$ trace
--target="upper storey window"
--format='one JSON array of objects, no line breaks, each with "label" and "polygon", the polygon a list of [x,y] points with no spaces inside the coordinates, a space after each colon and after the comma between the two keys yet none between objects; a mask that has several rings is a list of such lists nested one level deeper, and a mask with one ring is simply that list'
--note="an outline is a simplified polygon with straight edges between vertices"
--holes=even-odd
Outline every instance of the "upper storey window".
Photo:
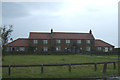
[{"label": "upper storey window", "polygon": [[90,44],[90,40],[86,40],[86,43],[89,44]]},{"label": "upper storey window", "polygon": [[48,44],[48,40],[43,40],[43,44]]},{"label": "upper storey window", "polygon": [[70,43],[70,40],[66,40],[66,43]]},{"label": "upper storey window", "polygon": [[61,40],[56,40],[56,43],[60,44],[61,42]]},{"label": "upper storey window", "polygon": [[38,44],[38,40],[33,40],[33,44]]},{"label": "upper storey window", "polygon": [[80,44],[81,44],[81,40],[77,40],[77,43]]}]

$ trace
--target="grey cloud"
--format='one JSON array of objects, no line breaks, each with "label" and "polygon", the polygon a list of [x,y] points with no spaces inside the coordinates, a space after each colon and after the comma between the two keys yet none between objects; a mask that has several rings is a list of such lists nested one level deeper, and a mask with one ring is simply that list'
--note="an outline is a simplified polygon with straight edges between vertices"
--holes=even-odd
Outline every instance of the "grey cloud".
[{"label": "grey cloud", "polygon": [[16,18],[30,16],[35,16],[30,13],[33,13],[37,11],[40,11],[38,12],[39,16],[44,16],[45,14],[46,18],[48,16],[53,16],[49,14],[51,14],[55,12],[60,10],[62,5],[62,3],[58,3],[56,2],[52,3],[48,2],[32,2],[34,3],[26,2],[21,2],[17,3],[13,2],[3,2],[2,7],[2,17],[5,18]]},{"label": "grey cloud", "polygon": [[3,2],[2,5],[2,17],[5,18],[14,18],[23,17],[29,15],[29,14],[25,7],[22,5],[18,3],[13,2],[15,3],[9,2]]}]

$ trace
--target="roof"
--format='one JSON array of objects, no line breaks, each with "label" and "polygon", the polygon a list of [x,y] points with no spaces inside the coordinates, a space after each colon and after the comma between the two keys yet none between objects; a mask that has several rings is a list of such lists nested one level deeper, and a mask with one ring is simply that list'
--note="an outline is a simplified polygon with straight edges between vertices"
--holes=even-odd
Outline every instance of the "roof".
[{"label": "roof", "polygon": [[[53,39],[92,39],[92,37],[90,33],[69,33],[65,32],[67,33],[63,32],[53,32],[52,35],[53,35]],[[29,39],[51,39],[50,34],[52,33],[42,33],[34,32],[30,32]]]},{"label": "roof", "polygon": [[7,46],[28,46],[28,38],[19,38],[7,44]]},{"label": "roof", "polygon": [[[21,38],[17,39],[7,44],[7,46],[28,46],[28,38]],[[99,39],[95,40],[95,44],[96,48],[98,46],[114,46],[110,44],[101,40],[97,40]]]},{"label": "roof", "polygon": [[96,48],[98,46],[112,46],[110,47],[114,46],[102,40],[97,39],[96,41],[95,39],[95,44]]},{"label": "roof", "polygon": [[29,39],[50,39],[50,33],[44,33],[34,32],[30,32]]}]

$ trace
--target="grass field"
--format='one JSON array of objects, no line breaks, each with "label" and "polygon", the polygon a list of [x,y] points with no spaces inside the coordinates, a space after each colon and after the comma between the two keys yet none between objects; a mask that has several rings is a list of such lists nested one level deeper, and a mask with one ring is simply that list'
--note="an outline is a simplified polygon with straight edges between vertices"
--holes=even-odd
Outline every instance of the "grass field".
[{"label": "grass field", "polygon": [[[113,64],[108,64],[107,68],[107,72],[106,73],[102,73],[103,68],[103,64],[99,64],[98,66],[97,64],[97,71],[94,71],[94,65],[82,65],[72,66],[72,69],[70,73],[67,66],[56,66],[58,67],[52,66],[48,67],[44,67],[44,72],[45,73],[41,74],[41,67],[27,67],[11,68],[11,74],[12,75],[8,76],[8,68],[2,68],[2,74],[3,78],[77,78],[92,77],[96,77],[113,76],[117,76],[118,74],[118,65],[116,70],[113,70]],[[116,61],[119,59],[108,58],[100,57],[94,56],[96,55],[91,56],[75,55],[8,55],[4,57],[3,65],[22,65],[43,64],[53,64],[70,63],[77,63],[100,62],[112,61]],[[64,58],[64,60],[61,59]],[[106,56],[109,57],[111,56]],[[113,55],[112,56],[113,58]],[[116,55],[115,56],[116,58]]]}]

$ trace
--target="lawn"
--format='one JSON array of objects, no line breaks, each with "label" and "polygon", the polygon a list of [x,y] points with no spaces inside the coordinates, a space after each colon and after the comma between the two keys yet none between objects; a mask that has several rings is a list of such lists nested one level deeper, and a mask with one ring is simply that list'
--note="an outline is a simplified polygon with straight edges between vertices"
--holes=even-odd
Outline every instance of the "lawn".
[{"label": "lawn", "polygon": [[[72,64],[72,69],[70,73],[67,66],[54,66],[44,67],[44,72],[45,73],[41,74],[41,67],[17,67],[11,68],[11,74],[12,75],[8,76],[8,68],[1,68],[3,69],[2,71],[3,75],[2,73],[3,78],[76,78],[93,77],[97,77],[112,76],[116,76],[118,75],[118,66],[116,66],[117,68],[116,70],[113,70],[113,64],[108,64],[107,68],[107,72],[106,73],[102,73],[103,68],[103,64],[99,64],[98,66],[97,64],[97,71],[94,71],[94,65],[79,65],[73,66]],[[97,62],[101,62],[112,61],[116,61],[119,59],[112,58],[108,58],[98,57],[94,55],[95,56],[91,56],[75,55],[8,55],[4,57],[3,65],[26,65],[46,64],[53,64],[70,63],[80,63]],[[64,61],[63,59],[64,57]]]}]

